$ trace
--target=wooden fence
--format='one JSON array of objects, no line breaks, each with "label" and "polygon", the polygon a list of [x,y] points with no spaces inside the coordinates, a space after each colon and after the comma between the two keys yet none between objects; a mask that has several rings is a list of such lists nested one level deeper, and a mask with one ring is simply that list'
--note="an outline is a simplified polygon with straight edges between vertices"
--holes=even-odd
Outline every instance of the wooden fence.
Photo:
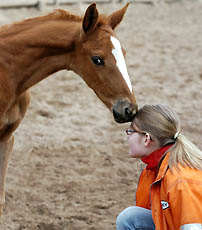
[{"label": "wooden fence", "polygon": [[[69,4],[86,3],[91,3],[93,2],[100,3],[125,2],[135,3],[154,4],[160,2],[168,2],[184,1],[182,0],[0,0],[0,8],[10,8],[29,7],[36,7],[40,8],[40,5],[65,5]],[[193,0],[196,1],[198,0]]]},{"label": "wooden fence", "polygon": [[135,2],[140,1],[145,2],[143,1],[148,1],[152,2],[152,0],[0,0],[0,8],[10,8],[29,7],[38,7],[42,4],[49,5],[62,5],[69,4],[86,3],[90,3],[94,2],[99,3],[103,3],[122,2]]}]

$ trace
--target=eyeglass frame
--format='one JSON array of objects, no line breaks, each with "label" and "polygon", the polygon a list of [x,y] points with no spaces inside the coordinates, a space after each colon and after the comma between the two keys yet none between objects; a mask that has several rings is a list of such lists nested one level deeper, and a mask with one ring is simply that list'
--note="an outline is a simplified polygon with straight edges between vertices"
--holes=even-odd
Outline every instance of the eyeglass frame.
[{"label": "eyeglass frame", "polygon": [[[127,136],[128,135],[132,135],[134,133],[140,133],[138,134],[145,135],[149,133],[144,131],[143,131],[132,128],[127,128],[126,131]],[[151,134],[150,136],[150,140],[152,141]]]}]

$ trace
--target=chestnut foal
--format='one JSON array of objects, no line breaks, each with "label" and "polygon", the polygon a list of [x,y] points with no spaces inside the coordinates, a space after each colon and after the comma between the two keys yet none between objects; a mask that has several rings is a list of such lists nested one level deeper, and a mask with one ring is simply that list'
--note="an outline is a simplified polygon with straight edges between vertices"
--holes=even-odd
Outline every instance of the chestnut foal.
[{"label": "chestnut foal", "polygon": [[131,121],[137,109],[137,107],[130,80],[128,75],[123,53],[120,43],[115,34],[114,29],[121,21],[129,4],[108,16],[99,15],[95,3],[89,6],[86,11],[83,18],[62,10],[57,10],[48,15],[25,20],[8,26],[4,26],[0,28],[0,125],[0,215],[1,215],[5,199],[5,184],[7,167],[9,158],[14,142],[13,133],[24,117],[30,101],[28,89],[50,75],[62,69],[71,70],[78,74],[96,94],[100,99],[113,113],[116,122],[121,123]]}]

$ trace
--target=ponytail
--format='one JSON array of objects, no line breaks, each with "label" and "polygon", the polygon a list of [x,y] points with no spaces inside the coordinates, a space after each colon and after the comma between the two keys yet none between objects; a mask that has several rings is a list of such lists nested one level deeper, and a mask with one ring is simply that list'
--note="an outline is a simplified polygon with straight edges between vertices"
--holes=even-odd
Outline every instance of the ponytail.
[{"label": "ponytail", "polygon": [[186,166],[190,167],[195,169],[202,170],[202,151],[200,151],[196,145],[195,145],[190,141],[184,135],[180,134],[176,140],[176,141],[172,148],[169,150],[170,154],[169,162],[169,166],[172,170],[172,168],[177,166],[177,164],[180,164],[185,167]]}]

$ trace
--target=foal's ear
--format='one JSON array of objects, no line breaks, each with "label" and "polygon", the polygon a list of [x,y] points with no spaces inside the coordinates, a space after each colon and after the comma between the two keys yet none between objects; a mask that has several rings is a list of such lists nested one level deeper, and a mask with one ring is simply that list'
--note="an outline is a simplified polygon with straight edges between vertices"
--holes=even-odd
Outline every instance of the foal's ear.
[{"label": "foal's ear", "polygon": [[128,7],[129,3],[127,3],[123,8],[113,13],[109,16],[108,16],[107,20],[109,25],[110,25],[112,29],[116,29],[114,28],[121,22],[126,11]]},{"label": "foal's ear", "polygon": [[83,29],[85,33],[93,31],[96,25],[98,17],[98,12],[96,8],[96,4],[94,3],[90,5],[87,9],[85,13],[85,15],[83,19],[83,24],[82,22]]}]

